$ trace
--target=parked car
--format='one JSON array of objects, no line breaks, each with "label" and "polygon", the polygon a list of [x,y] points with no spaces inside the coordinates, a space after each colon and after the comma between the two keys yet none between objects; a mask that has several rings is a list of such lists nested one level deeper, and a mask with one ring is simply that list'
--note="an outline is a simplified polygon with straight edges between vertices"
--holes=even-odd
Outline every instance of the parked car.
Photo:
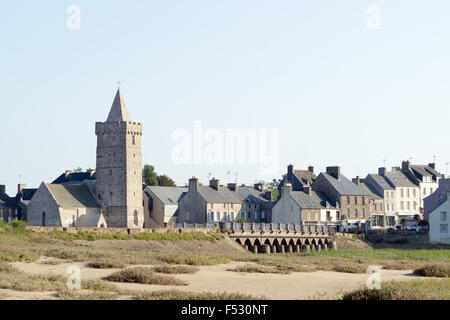
[{"label": "parked car", "polygon": [[342,228],[342,232],[347,233],[353,233],[357,232],[358,228],[358,226],[356,225],[347,225]]}]

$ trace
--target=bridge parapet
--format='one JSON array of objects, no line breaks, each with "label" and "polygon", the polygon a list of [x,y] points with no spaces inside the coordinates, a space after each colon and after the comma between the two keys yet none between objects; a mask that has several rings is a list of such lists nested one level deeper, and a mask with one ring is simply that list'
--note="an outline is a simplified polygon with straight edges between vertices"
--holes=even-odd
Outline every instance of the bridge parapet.
[{"label": "bridge parapet", "polygon": [[227,222],[223,223],[221,227],[222,231],[232,233],[247,233],[253,234],[257,233],[264,234],[291,234],[314,235],[328,235],[333,234],[333,230],[326,225],[304,225],[275,223],[243,223]]}]

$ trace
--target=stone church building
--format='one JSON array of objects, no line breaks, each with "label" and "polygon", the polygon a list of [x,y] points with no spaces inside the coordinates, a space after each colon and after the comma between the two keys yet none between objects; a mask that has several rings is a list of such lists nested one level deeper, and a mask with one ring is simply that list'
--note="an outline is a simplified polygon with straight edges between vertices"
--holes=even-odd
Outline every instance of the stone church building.
[{"label": "stone church building", "polygon": [[28,223],[35,226],[92,227],[142,228],[144,223],[142,187],[142,161],[141,148],[142,122],[132,122],[124,100],[119,88],[116,94],[108,116],[106,122],[96,122],[95,133],[97,137],[96,174],[96,180],[86,180],[79,184],[63,185],[42,183],[29,203],[27,219]]}]

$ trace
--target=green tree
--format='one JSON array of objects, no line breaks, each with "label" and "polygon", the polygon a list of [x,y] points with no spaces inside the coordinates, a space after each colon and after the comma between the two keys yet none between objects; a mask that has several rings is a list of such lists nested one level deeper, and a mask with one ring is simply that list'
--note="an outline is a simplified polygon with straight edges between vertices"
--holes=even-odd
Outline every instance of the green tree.
[{"label": "green tree", "polygon": [[420,220],[420,215],[419,214],[415,214],[414,216],[414,220],[417,222],[421,221]]},{"label": "green tree", "polygon": [[157,177],[158,185],[160,186],[164,186],[175,187],[176,185],[174,181],[171,178],[164,174],[165,175],[158,175]]},{"label": "green tree", "polygon": [[281,181],[281,179],[274,179],[270,182],[265,183],[265,189],[271,191],[272,193],[272,201],[277,201],[279,197],[279,195],[278,186]]},{"label": "green tree", "polygon": [[152,186],[157,186],[158,184],[158,177],[152,165],[149,165],[145,164],[143,170],[143,181],[145,185]]}]

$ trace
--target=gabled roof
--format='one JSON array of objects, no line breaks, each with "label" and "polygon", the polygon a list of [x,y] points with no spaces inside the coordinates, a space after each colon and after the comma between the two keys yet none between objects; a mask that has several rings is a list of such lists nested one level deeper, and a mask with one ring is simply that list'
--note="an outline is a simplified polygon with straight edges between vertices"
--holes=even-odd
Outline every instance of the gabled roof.
[{"label": "gabled roof", "polygon": [[260,204],[264,206],[269,208],[273,207],[273,203],[264,197],[264,194],[260,191],[254,188],[250,187],[239,187],[236,191],[241,200],[246,202],[249,203],[253,203]]},{"label": "gabled roof", "polygon": [[435,179],[441,176],[438,171],[437,171],[430,166],[428,165],[411,165],[411,169],[416,178],[417,178],[422,181],[423,181],[423,177],[427,176],[428,177],[432,177]]},{"label": "gabled roof", "polygon": [[308,170],[293,170],[293,173],[294,175],[301,183],[306,185],[307,184],[312,185],[315,179],[316,179],[316,175]]},{"label": "gabled roof", "polygon": [[8,195],[4,193],[0,193],[0,208],[18,208],[17,204],[16,203],[13,198],[9,197]]},{"label": "gabled roof", "polygon": [[101,207],[96,201],[89,189],[85,184],[74,185],[70,184],[69,185],[53,184],[46,184],[46,185],[59,207]]},{"label": "gabled roof", "polygon": [[156,186],[146,186],[144,189],[144,194],[147,192],[151,191],[159,200],[165,204],[170,205],[177,205],[179,200],[183,197],[188,190],[188,187],[176,187]]},{"label": "gabled roof", "polygon": [[323,175],[323,176],[340,195],[370,195],[368,192],[363,189],[359,187],[347,178],[344,175],[340,174],[340,178],[338,181],[336,178],[325,172],[323,172],[319,175]]},{"label": "gabled roof", "polygon": [[393,186],[382,176],[378,174],[369,174],[369,175],[375,182],[378,186],[384,190],[394,190]]},{"label": "gabled roof", "polygon": [[322,199],[314,192],[313,191],[309,194],[303,191],[292,191],[291,194],[292,199],[302,208],[319,209],[325,208],[322,204]]},{"label": "gabled roof", "polygon": [[395,187],[418,187],[402,172],[386,172],[385,177],[389,182],[389,183]]},{"label": "gabled roof", "polygon": [[122,95],[120,89],[118,89],[112,105],[107,119],[107,122],[123,121],[130,121],[130,117],[124,100]]},{"label": "gabled roof", "polygon": [[370,194],[371,197],[378,200],[381,199],[383,199],[373,187],[369,183],[363,182],[358,185],[358,186],[363,189]]},{"label": "gabled roof", "polygon": [[211,187],[207,186],[199,186],[198,189],[199,194],[209,203],[242,203],[241,199],[237,192],[234,192],[225,187],[220,187],[218,191]]},{"label": "gabled roof", "polygon": [[56,179],[51,183],[53,184],[82,184],[84,180],[95,180],[96,177],[95,170],[91,171],[85,172],[67,172],[62,174]]}]

